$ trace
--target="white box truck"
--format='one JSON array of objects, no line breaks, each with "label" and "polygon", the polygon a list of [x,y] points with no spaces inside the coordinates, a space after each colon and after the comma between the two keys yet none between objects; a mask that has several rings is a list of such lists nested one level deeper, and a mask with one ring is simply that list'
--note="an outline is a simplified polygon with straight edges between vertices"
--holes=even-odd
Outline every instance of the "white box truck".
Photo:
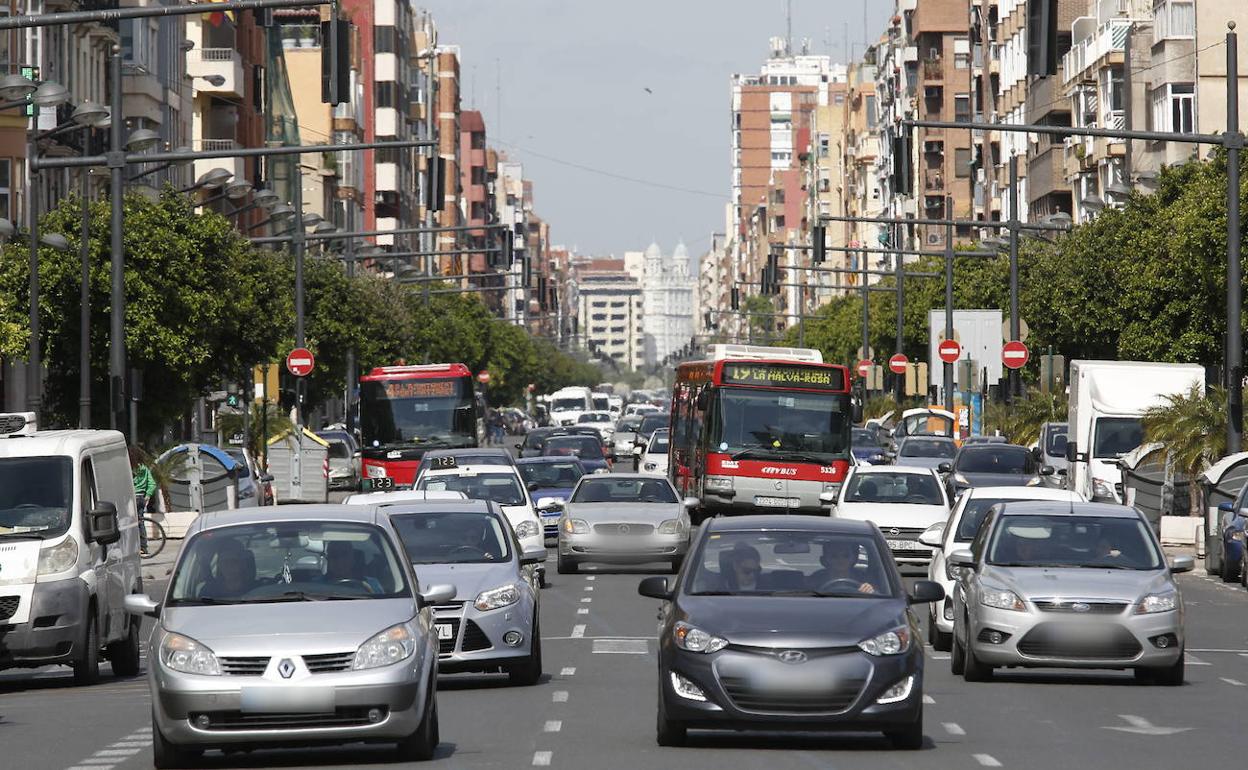
[{"label": "white box truck", "polygon": [[1121,503],[1123,499],[1121,473],[1117,460],[1143,443],[1142,415],[1147,409],[1164,404],[1164,396],[1185,393],[1194,385],[1204,387],[1205,371],[1202,365],[1125,361],[1071,360],[1069,377],[1068,488],[1085,496],[1087,500]]}]

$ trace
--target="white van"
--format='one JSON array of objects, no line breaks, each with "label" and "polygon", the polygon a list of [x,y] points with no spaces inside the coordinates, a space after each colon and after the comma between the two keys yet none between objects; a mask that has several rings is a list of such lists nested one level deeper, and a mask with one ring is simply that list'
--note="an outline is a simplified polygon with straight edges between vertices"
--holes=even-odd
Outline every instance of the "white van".
[{"label": "white van", "polygon": [[76,684],[90,684],[98,679],[101,652],[118,676],[139,674],[139,619],[124,612],[124,596],[142,591],[138,518],[126,441],[120,432],[93,430],[36,431],[34,413],[0,414],[0,627],[4,630],[0,652],[0,669],[62,664],[72,666]]},{"label": "white van", "polygon": [[560,389],[550,395],[549,399],[552,425],[559,426],[569,426],[577,424],[581,413],[595,410],[593,396],[589,388],[572,386]]}]

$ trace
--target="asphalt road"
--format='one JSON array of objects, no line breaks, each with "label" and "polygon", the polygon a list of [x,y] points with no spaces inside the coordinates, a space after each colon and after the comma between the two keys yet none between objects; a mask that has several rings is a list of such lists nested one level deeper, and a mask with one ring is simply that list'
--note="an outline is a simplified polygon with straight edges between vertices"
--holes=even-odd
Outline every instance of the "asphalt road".
[{"label": "asphalt road", "polygon": [[[1241,734],[1248,684],[1248,593],[1199,575],[1181,578],[1188,609],[1188,684],[1180,689],[1138,685],[1129,672],[1000,672],[991,683],[969,684],[949,674],[947,655],[929,652],[925,749],[901,753],[876,736],[692,733],[689,748],[659,748],[654,742],[656,601],[636,595],[637,582],[649,569],[590,569],[577,577],[552,574],[541,609],[546,678],[534,687],[510,687],[504,676],[459,675],[442,677],[439,689],[442,742],[432,766],[451,768],[515,768],[535,766],[574,768],[765,768],[1011,768],[1158,767],[1175,765],[1208,767],[1241,766],[1242,748],[1227,737]],[[0,672],[0,767],[39,770],[132,768],[151,767],[149,701],[143,678],[113,678],[106,671],[102,684],[76,689],[68,669]],[[336,768],[389,763],[393,754],[384,747],[344,747],[207,757],[206,767],[279,767]],[[149,589],[161,590],[159,566],[148,571]]]}]

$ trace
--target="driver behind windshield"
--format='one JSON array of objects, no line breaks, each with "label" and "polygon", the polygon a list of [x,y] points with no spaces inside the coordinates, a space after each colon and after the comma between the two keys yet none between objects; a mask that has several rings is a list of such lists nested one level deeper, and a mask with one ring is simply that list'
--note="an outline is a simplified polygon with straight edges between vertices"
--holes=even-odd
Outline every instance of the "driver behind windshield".
[{"label": "driver behind windshield", "polygon": [[200,597],[210,599],[238,599],[257,586],[254,556],[238,540],[228,539],[220,544],[212,577],[205,583],[200,592]]},{"label": "driver behind windshield", "polygon": [[322,581],[326,583],[336,583],[362,585],[371,593],[380,593],[382,588],[379,582],[374,578],[363,575],[361,570],[356,569],[359,563],[356,550],[351,543],[344,541],[331,541],[326,544],[325,561],[326,566]]},{"label": "driver behind windshield", "polygon": [[853,584],[859,593],[872,594],[877,590],[872,583],[859,579],[856,566],[859,559],[859,546],[850,540],[823,543],[820,563],[824,568],[813,573],[810,579],[810,585],[815,591],[830,590],[838,583]]}]

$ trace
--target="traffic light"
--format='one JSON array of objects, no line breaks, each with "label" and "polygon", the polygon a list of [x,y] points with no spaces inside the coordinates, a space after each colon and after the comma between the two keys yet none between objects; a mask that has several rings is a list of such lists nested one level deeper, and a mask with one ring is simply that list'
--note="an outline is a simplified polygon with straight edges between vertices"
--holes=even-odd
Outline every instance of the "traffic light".
[{"label": "traffic light", "polygon": [[779,253],[775,249],[768,253],[767,264],[763,272],[763,283],[761,293],[775,295],[780,293],[780,278]]},{"label": "traffic light", "polygon": [[351,98],[351,81],[350,22],[343,20],[321,21],[321,33],[323,44],[321,60],[322,78],[322,103],[338,105],[349,102]]},{"label": "traffic light", "polygon": [[812,254],[812,262],[815,264],[821,264],[825,262],[826,258],[826,227],[823,225],[817,225],[812,228],[813,251]]},{"label": "traffic light", "polygon": [[1044,77],[1056,74],[1058,61],[1058,0],[1027,0],[1027,74]]},{"label": "traffic light", "polygon": [[428,211],[442,211],[445,195],[446,160],[438,154],[427,159],[426,185],[425,189],[426,195],[425,206]]},{"label": "traffic light", "polygon": [[892,141],[893,179],[893,188],[895,193],[902,195],[909,196],[913,194],[912,164],[913,146],[913,127],[899,127]]},{"label": "traffic light", "polygon": [[730,309],[737,312],[739,309],[740,301],[739,288],[733,287],[730,291]]}]

